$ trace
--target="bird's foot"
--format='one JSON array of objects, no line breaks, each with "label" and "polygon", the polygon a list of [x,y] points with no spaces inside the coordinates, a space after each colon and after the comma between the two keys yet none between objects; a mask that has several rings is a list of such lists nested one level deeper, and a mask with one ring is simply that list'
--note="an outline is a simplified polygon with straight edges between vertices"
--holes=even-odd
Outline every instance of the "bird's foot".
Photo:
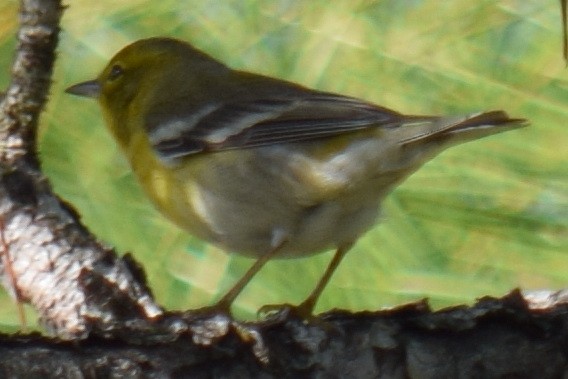
[{"label": "bird's foot", "polygon": [[228,334],[232,323],[234,320],[230,314],[213,306],[199,309],[186,311],[183,317],[192,336],[192,339],[195,344],[206,346],[212,345],[214,342]]},{"label": "bird's foot", "polygon": [[219,318],[226,318],[231,320],[235,320],[231,312],[230,305],[223,302],[217,302],[215,304],[197,309],[188,310],[184,314],[184,318],[189,321],[194,321],[206,319]]},{"label": "bird's foot", "polygon": [[257,315],[263,322],[275,324],[285,323],[287,321],[295,319],[306,325],[323,330],[330,333],[336,330],[333,324],[313,313],[314,306],[310,302],[306,301],[298,305],[286,304],[272,304],[263,306],[258,310]]},{"label": "bird's foot", "polygon": [[226,336],[231,332],[236,333],[242,342],[250,344],[254,355],[262,364],[269,364],[269,354],[261,334],[257,326],[235,320],[230,311],[230,305],[220,302],[213,305],[194,310],[190,310],[184,313],[184,319],[187,324],[187,329],[191,332],[193,343],[204,346],[211,346],[217,341]]},{"label": "bird's foot", "polygon": [[271,304],[262,306],[258,311],[257,314],[260,319],[269,321],[278,322],[283,321],[291,317],[299,318],[306,322],[314,321],[318,318],[313,313],[314,306],[311,302],[305,301],[298,305],[286,304]]}]

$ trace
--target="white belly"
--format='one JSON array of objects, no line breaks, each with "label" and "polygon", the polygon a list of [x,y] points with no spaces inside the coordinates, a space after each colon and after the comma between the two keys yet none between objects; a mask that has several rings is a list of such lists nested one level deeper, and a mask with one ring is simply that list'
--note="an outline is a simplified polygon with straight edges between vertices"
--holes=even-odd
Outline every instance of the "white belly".
[{"label": "white belly", "polygon": [[[243,151],[211,154],[215,160],[208,160],[209,169],[197,178],[188,198],[199,217],[209,231],[209,235],[196,235],[231,252],[257,257],[268,252],[281,237],[286,241],[278,257],[299,257],[317,253],[354,242],[376,222],[381,200],[399,178],[392,174],[379,175],[378,145],[365,140],[360,142],[368,145],[366,149],[356,148],[357,154],[352,154],[348,148],[341,154],[327,156],[322,160],[313,160],[310,153],[305,155],[307,143],[294,147],[246,149],[247,158],[242,160]],[[241,159],[232,159],[238,154]]]}]

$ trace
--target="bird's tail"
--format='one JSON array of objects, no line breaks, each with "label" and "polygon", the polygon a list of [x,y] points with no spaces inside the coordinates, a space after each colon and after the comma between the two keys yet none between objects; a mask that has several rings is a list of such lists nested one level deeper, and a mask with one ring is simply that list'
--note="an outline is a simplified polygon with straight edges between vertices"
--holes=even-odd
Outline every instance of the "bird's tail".
[{"label": "bird's tail", "polygon": [[416,144],[437,144],[436,142],[443,144],[456,144],[469,141],[502,132],[529,125],[525,119],[510,118],[505,111],[491,111],[484,113],[479,113],[462,116],[429,117],[415,116],[410,116],[400,129],[399,142],[402,146]]}]

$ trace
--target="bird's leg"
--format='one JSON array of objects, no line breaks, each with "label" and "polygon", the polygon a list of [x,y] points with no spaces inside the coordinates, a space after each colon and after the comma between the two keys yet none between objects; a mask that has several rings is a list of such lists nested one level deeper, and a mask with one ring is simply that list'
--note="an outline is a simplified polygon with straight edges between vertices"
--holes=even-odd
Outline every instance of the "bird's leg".
[{"label": "bird's leg", "polygon": [[250,281],[261,269],[264,265],[278,253],[286,241],[283,239],[276,244],[270,251],[258,258],[255,262],[241,278],[219,301],[212,306],[212,308],[223,311],[229,314],[231,305],[238,296]]},{"label": "bird's leg", "polygon": [[295,307],[295,311],[300,315],[306,318],[313,315],[313,311],[321,294],[327,285],[333,274],[346,254],[351,248],[353,244],[349,244],[338,247],[331,261],[323,275],[319,280],[316,286],[307,298],[301,303]]},{"label": "bird's leg", "polygon": [[238,334],[243,342],[249,343],[253,342],[253,352],[261,362],[268,363],[268,351],[261,335],[256,327],[244,324],[233,319],[230,310],[231,306],[234,301],[250,281],[261,269],[266,263],[276,255],[285,244],[286,240],[282,238],[274,238],[271,249],[265,254],[258,258],[245,274],[241,278],[218,302],[211,306],[186,312],[184,318],[187,323],[187,327],[192,334],[192,339],[194,343],[204,346],[209,346],[215,341],[227,335],[231,329]]},{"label": "bird's leg", "polygon": [[311,293],[303,302],[296,306],[287,304],[275,305],[266,305],[260,308],[258,314],[264,317],[273,317],[275,314],[277,319],[280,313],[284,310],[290,311],[307,320],[313,316],[313,311],[318,300],[333,274],[346,254],[350,249],[354,243],[350,243],[342,246],[337,249],[331,261],[326,270]]}]

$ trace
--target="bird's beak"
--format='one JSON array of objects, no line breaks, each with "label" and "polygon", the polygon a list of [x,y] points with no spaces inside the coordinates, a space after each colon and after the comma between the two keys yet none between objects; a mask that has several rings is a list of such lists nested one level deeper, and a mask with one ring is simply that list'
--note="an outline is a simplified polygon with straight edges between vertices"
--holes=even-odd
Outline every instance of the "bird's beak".
[{"label": "bird's beak", "polygon": [[100,96],[101,88],[100,84],[97,79],[88,81],[76,84],[66,89],[65,92],[68,93],[79,96],[86,97],[96,98]]}]

